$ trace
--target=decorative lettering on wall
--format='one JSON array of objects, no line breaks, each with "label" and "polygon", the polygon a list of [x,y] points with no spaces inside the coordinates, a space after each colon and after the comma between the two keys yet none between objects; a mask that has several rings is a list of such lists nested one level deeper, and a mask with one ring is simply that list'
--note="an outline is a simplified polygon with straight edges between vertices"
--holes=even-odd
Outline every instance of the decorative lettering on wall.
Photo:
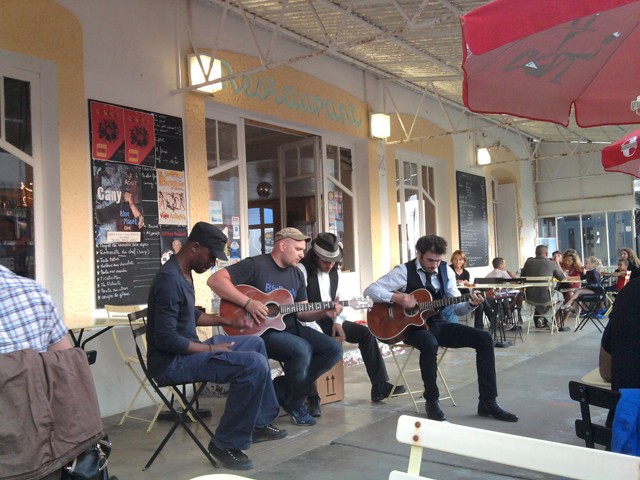
[{"label": "decorative lettering on wall", "polygon": [[[245,74],[225,82],[233,90],[234,94],[264,101],[272,100],[278,106],[283,106],[291,110],[297,110],[318,117],[324,116],[331,121],[359,128],[363,123],[362,115],[357,112],[355,106],[351,103],[345,105],[340,102],[336,103],[329,98],[325,98],[305,92],[288,85],[278,85],[271,76],[258,74],[254,75]],[[223,77],[233,75],[233,68],[229,62],[221,60]]]}]

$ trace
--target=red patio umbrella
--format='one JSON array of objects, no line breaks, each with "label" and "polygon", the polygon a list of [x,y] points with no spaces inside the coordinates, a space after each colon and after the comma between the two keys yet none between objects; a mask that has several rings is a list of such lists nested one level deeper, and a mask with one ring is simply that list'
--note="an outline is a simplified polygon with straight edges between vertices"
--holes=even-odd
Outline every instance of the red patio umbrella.
[{"label": "red patio umbrella", "polygon": [[495,0],[462,16],[463,58],[464,81],[463,86],[464,103],[472,111],[480,113],[503,113],[536,120],[548,121],[567,126],[573,104],[577,124],[582,127],[605,125],[640,123],[640,62],[637,55],[640,50],[640,0]]},{"label": "red patio umbrella", "polygon": [[602,157],[602,164],[605,170],[609,172],[614,172],[625,173],[640,178],[640,149],[638,143],[640,136],[640,129],[636,129],[616,142],[604,148],[601,153]]}]

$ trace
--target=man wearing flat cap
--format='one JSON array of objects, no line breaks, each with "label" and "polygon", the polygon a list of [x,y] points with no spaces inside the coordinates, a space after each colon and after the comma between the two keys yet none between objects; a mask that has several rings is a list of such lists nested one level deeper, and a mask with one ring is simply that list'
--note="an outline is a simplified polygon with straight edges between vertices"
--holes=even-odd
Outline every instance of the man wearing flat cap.
[{"label": "man wearing flat cap", "polygon": [[[289,414],[294,425],[313,426],[317,421],[310,416],[304,402],[310,393],[315,380],[334,366],[342,356],[342,348],[338,342],[317,331],[301,326],[297,320],[304,322],[313,322],[334,312],[334,308],[326,310],[306,311],[284,315],[285,328],[282,332],[269,327],[262,335],[269,357],[282,363],[285,374],[283,407]],[[296,266],[304,256],[306,245],[310,238],[295,228],[289,227],[276,232],[272,253],[247,258],[216,273],[210,277],[207,283],[212,290],[223,299],[242,307],[248,314],[258,322],[263,322],[267,319],[268,309],[264,303],[251,298],[235,286],[243,284],[249,285],[267,294],[273,290],[282,288],[288,291],[296,303],[307,303],[307,292],[303,274]]]},{"label": "man wearing flat cap", "polygon": [[[376,339],[366,326],[346,320],[342,305],[336,303],[336,309],[328,312],[326,316],[314,323],[308,322],[304,325],[322,332],[341,341],[358,344],[366,370],[372,384],[371,395],[371,402],[377,402],[382,401],[390,395],[393,385],[388,382],[387,370]],[[343,249],[336,235],[331,233],[321,232],[312,242],[311,247],[299,265],[304,275],[307,286],[308,299],[312,302],[332,301],[341,299],[341,287],[339,263],[343,255]],[[313,390],[307,401],[309,411],[312,416],[321,416],[320,401],[317,390]],[[396,386],[396,393],[400,394],[406,391],[404,385]]]},{"label": "man wearing flat cap", "polygon": [[147,332],[149,372],[159,385],[200,382],[229,383],[230,388],[224,412],[214,435],[209,444],[209,452],[226,468],[240,470],[253,468],[253,464],[243,451],[253,443],[284,438],[288,433],[270,424],[278,417],[279,409],[272,382],[264,343],[259,337],[245,336],[232,337],[217,335],[203,342],[196,335],[196,326],[230,325],[240,329],[254,326],[252,319],[225,320],[215,315],[207,314],[195,309],[195,295],[192,272],[205,273],[215,264],[216,258],[227,260],[225,249],[227,238],[217,227],[204,222],[198,222],[193,228],[184,246],[163,265],[153,281],[148,298],[148,321]]}]

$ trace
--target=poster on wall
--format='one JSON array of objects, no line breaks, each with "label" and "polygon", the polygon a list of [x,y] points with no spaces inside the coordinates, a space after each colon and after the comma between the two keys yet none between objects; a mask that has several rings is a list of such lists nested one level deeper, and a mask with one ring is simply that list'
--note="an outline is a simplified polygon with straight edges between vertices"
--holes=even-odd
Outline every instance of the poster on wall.
[{"label": "poster on wall", "polygon": [[160,226],[160,242],[162,255],[161,256],[161,265],[167,262],[172,255],[178,253],[187,240],[188,235],[187,228],[182,226]]},{"label": "poster on wall", "polygon": [[157,169],[158,195],[158,201],[159,221],[160,225],[187,225],[186,194],[184,172],[169,170]]},{"label": "poster on wall", "polygon": [[140,165],[155,166],[155,148],[154,115],[150,113],[128,109],[124,109],[125,145],[125,162],[131,164]]},{"label": "poster on wall", "polygon": [[119,163],[94,161],[92,170],[93,180],[94,219],[96,229],[96,245],[111,243],[129,243],[141,241],[141,233],[144,228],[144,215],[142,203],[140,171],[139,167]]},{"label": "poster on wall", "polygon": [[89,100],[91,143],[91,156],[95,253],[96,308],[103,308],[105,304],[124,305],[146,303],[150,286],[162,262],[179,251],[187,236],[187,223],[182,118]]}]

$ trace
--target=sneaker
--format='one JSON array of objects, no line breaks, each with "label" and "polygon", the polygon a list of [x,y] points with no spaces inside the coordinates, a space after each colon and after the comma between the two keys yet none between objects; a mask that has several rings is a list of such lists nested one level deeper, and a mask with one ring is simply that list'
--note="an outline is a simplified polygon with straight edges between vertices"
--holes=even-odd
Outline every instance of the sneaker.
[{"label": "sneaker", "polygon": [[241,450],[235,449],[221,449],[216,446],[212,440],[209,444],[208,449],[211,455],[225,468],[235,470],[248,470],[254,468],[253,462]]},{"label": "sneaker", "polygon": [[277,428],[272,425],[268,425],[263,427],[254,427],[252,434],[252,443],[257,443],[261,442],[281,439],[286,437],[288,433],[286,430]]},{"label": "sneaker", "polygon": [[299,407],[290,411],[289,413],[291,417],[292,421],[294,425],[305,426],[311,426],[316,424],[316,420],[310,415],[307,409],[304,404]]},{"label": "sneaker", "polygon": [[565,332],[570,331],[570,328],[567,326],[560,326],[559,328],[558,326],[558,331],[561,332]]}]

